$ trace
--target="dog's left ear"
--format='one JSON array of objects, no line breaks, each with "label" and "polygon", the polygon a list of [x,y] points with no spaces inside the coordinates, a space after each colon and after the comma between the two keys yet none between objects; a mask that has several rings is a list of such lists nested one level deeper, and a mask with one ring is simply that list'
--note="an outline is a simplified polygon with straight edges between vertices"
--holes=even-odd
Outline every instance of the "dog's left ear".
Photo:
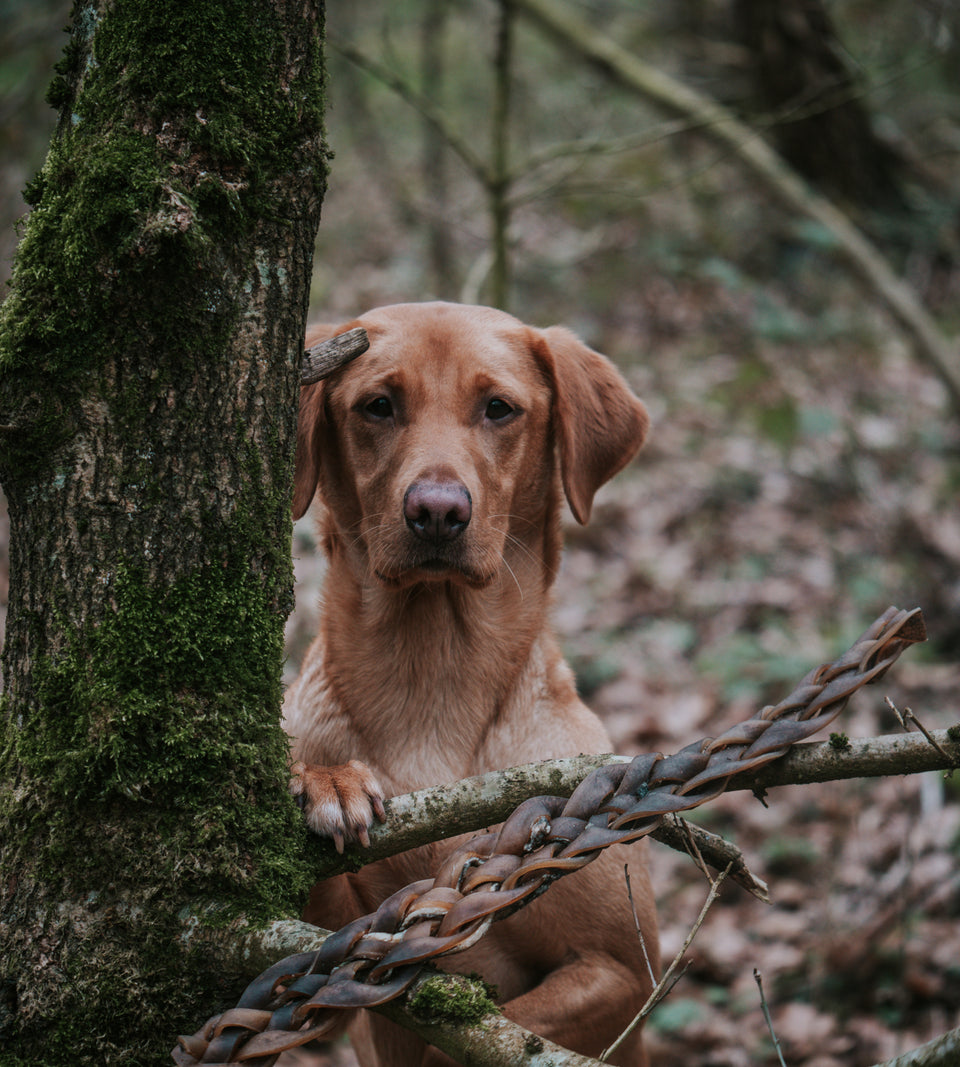
[{"label": "dog's left ear", "polygon": [[576,520],[583,525],[588,521],[595,492],[634,457],[645,439],[650,418],[644,405],[631,391],[621,374],[607,358],[589,348],[563,326],[534,331],[534,353],[552,380],[554,391],[554,421],[558,437],[563,485],[566,497]]}]

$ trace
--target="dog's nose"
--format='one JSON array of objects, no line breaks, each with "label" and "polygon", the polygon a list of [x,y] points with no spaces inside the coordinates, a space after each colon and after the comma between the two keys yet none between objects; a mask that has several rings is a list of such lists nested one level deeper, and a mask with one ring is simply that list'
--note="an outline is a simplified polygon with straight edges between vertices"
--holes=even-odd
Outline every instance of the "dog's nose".
[{"label": "dog's nose", "polygon": [[413,483],[407,490],[404,497],[403,510],[405,521],[413,533],[421,539],[439,542],[452,540],[459,536],[470,522],[472,511],[472,501],[468,489],[459,482],[452,480],[424,480]]}]

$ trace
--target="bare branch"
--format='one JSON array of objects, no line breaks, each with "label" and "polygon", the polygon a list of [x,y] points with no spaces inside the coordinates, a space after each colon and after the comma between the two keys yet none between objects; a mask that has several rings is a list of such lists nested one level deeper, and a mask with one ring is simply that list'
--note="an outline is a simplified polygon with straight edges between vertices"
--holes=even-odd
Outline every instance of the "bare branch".
[{"label": "bare branch", "polygon": [[912,722],[931,745],[938,750],[951,766],[956,766],[956,763],[952,761],[926,727],[909,707],[905,708],[902,714],[891,699],[887,696],[884,703],[893,711],[904,730],[908,731]]},{"label": "bare branch", "polygon": [[855,778],[919,773],[932,770],[949,770],[960,765],[960,741],[951,739],[949,730],[931,732],[939,747],[932,746],[921,734],[886,735],[878,737],[850,740],[842,747],[831,741],[798,745],[777,762],[770,764],[754,774],[745,774],[730,785],[730,789],[748,789],[757,792],[780,785],[813,783]]},{"label": "bare branch", "polygon": [[[768,884],[751,872],[741,851],[737,846],[724,838],[675,815],[672,820],[666,820],[650,836],[663,844],[676,850],[689,853],[703,870],[703,862],[719,871],[727,871],[727,876],[763,903],[771,904]],[[705,875],[709,880],[709,874],[704,870]]]},{"label": "bare branch", "polygon": [[484,187],[488,188],[492,179],[490,170],[482,158],[475,153],[469,143],[454,130],[446,116],[408,82],[376,60],[344,41],[328,35],[327,40],[343,57],[394,91],[440,133],[450,147]]},{"label": "bare branch", "polygon": [[370,348],[366,331],[362,328],[358,327],[318,343],[305,352],[301,369],[301,385],[312,384],[328,376]]},{"label": "bare branch", "polygon": [[781,1067],[786,1067],[782,1052],[781,1045],[776,1033],[763,988],[761,972],[755,967],[753,973],[759,992],[763,1014],[780,1063]]},{"label": "bare branch", "polygon": [[[521,801],[537,795],[570,796],[581,780],[598,767],[613,762],[629,762],[625,756],[590,755],[523,765],[392,798],[385,802],[386,820],[370,828],[370,849],[349,845],[341,857],[330,842],[317,842],[319,878],[327,877],[426,843],[481,829],[502,822]],[[745,789],[760,793],[776,786],[947,769],[960,765],[960,742],[951,740],[946,730],[932,732],[940,751],[918,734],[893,735],[849,741],[844,749],[829,742],[797,744],[785,756],[755,772],[741,775],[729,784],[728,790]],[[689,828],[703,857],[718,871],[735,859],[731,877],[763,900],[766,887],[745,868],[742,858],[726,851],[734,846],[696,827]],[[664,824],[650,836],[670,846],[687,852],[682,830]]]}]

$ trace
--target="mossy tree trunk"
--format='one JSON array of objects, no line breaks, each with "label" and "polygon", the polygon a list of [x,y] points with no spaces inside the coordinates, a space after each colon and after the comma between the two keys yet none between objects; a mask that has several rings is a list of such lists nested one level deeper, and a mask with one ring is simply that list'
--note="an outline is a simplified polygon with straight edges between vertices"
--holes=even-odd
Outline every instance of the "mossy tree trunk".
[{"label": "mossy tree trunk", "polygon": [[279,724],[284,621],[291,604],[290,511],[293,435],[312,251],[326,174],[322,134],[322,0],[253,4],[240,0],[84,0],[74,5],[72,35],[50,93],[62,116],[44,168],[29,190],[33,205],[0,321],[0,471],[11,519],[11,594],[4,661],[0,801],[0,1064],[167,1063],[177,1032],[187,1032],[237,993],[237,974],[207,974],[203,943],[215,930],[296,912],[309,879],[299,818],[285,791],[286,750]]}]

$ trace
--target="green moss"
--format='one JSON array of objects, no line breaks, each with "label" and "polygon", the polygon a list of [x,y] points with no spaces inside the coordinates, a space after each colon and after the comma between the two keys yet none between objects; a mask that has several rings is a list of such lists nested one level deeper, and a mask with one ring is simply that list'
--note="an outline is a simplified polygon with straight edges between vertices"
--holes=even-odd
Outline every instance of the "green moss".
[{"label": "green moss", "polygon": [[849,737],[845,733],[839,732],[832,732],[829,737],[829,744],[831,748],[837,751],[844,751],[849,750],[850,746]]},{"label": "green moss", "polygon": [[[44,879],[55,880],[68,857],[73,874],[84,865],[75,840],[92,814],[88,831],[95,834],[100,820],[114,821],[114,806],[143,805],[144,831],[157,839],[151,847],[151,868],[162,874],[165,849],[172,868],[183,849],[208,854],[210,864],[197,872],[197,889],[210,889],[210,882],[255,886],[261,911],[274,914],[283,903],[293,910],[310,881],[286,850],[303,837],[301,821],[282,787],[286,774],[286,746],[278,725],[283,625],[260,578],[228,561],[181,578],[170,589],[149,587],[131,566],[120,566],[112,593],[113,608],[95,629],[72,636],[64,654],[37,666],[37,691],[44,714],[17,733],[11,755],[43,787],[50,800],[49,810],[35,813],[45,830],[37,856]],[[217,842],[244,842],[242,852],[236,844],[224,850]],[[243,899],[243,908],[256,907],[256,901]]]},{"label": "green moss", "polygon": [[[64,653],[38,667],[38,698],[43,711],[8,733],[0,762],[0,821],[4,870],[18,870],[43,887],[39,911],[5,912],[10,953],[40,939],[54,947],[47,980],[28,991],[42,1005],[41,1040],[45,1064],[159,1063],[156,1034],[172,1044],[177,1031],[193,1032],[208,1016],[234,1003],[246,980],[239,974],[210,973],[203,946],[211,930],[233,924],[249,925],[298,912],[311,882],[303,820],[286,791],[286,744],[278,725],[283,622],[271,605],[272,587],[250,569],[227,560],[184,577],[167,589],[150,585],[130,564],[118,568],[111,611],[98,626],[72,636]],[[32,803],[23,805],[21,791],[27,784]]]},{"label": "green moss", "polygon": [[470,1025],[480,1022],[484,1017],[498,1010],[491,996],[491,989],[480,978],[449,974],[435,974],[419,982],[408,998],[408,1006],[416,1017],[426,1022],[449,1021]]}]

